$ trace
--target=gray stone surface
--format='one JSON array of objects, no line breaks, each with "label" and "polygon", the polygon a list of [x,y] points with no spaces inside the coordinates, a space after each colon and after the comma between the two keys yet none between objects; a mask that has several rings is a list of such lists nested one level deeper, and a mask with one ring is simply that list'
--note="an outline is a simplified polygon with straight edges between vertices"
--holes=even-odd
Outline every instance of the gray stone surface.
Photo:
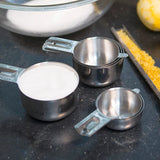
[{"label": "gray stone surface", "polygon": [[[55,122],[46,123],[33,119],[26,114],[21,103],[18,88],[16,84],[0,81],[0,160],[67,160],[131,160],[139,159],[144,160],[160,160],[160,102],[134,66],[128,58],[124,62],[123,72],[119,81],[107,87],[101,88],[92,88],[80,83],[79,87],[77,91],[78,97],[77,109],[69,116],[62,120]],[[139,88],[145,101],[145,109],[140,123],[132,129],[122,132],[110,130],[106,126],[90,138],[79,136],[73,127],[74,125],[85,117],[95,109],[95,99],[102,91],[115,86],[121,86],[131,88]],[[118,28],[125,24],[133,36],[135,38],[142,48],[151,53],[154,58],[156,58],[157,64],[160,65],[160,44],[160,33],[150,31],[143,26],[136,14],[136,5],[137,1],[118,0],[112,7],[108,13],[104,15],[101,19],[89,27],[73,34],[64,36],[64,38],[79,40],[93,36],[103,36],[111,38],[114,38],[110,30],[112,26]],[[41,47],[46,38],[35,38],[22,36],[12,33],[0,28],[0,63],[4,63],[21,67],[27,67],[33,64],[44,61],[54,61],[63,62],[72,66],[72,59],[71,55],[63,53],[62,54],[56,53],[46,53],[41,50]]]}]

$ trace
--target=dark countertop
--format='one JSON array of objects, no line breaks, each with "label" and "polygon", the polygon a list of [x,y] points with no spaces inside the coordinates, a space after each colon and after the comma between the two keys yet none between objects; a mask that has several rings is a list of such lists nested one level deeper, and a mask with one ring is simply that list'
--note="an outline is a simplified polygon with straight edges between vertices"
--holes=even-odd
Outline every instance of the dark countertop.
[{"label": "dark countertop", "polygon": [[[139,73],[128,57],[124,63],[123,71],[121,75],[121,79],[112,85],[104,88],[94,88],[88,87],[80,83],[78,90],[79,103],[77,104],[77,108],[71,115],[60,121],[47,123],[33,119],[26,114],[21,103],[17,85],[16,84],[0,81],[0,160],[55,160],[62,160],[66,159],[71,160],[102,160],[106,159],[115,160],[130,160],[141,159],[150,160],[160,160],[160,102]],[[141,121],[137,126],[129,130],[121,132],[111,130],[105,127],[90,138],[79,136],[73,127],[74,125],[85,117],[90,113],[95,110],[95,99],[101,92],[108,88],[114,87],[115,86],[122,86],[130,88],[140,88],[143,97],[145,101],[145,107]],[[142,48],[151,53],[154,58],[156,58],[157,64],[160,65],[160,32],[153,32],[144,27],[137,16],[136,11],[136,5],[137,1],[119,0],[112,7],[101,19],[89,27],[73,34],[65,36],[64,37],[69,39],[78,40],[93,36],[104,36],[114,38],[110,30],[112,26],[118,28],[125,24],[130,32],[140,45]],[[41,50],[41,47],[46,38],[35,38],[22,36],[12,33],[0,28],[0,62],[21,67],[27,67],[33,64],[44,61],[57,61],[72,65],[72,57],[68,54],[56,54],[46,53]]]}]

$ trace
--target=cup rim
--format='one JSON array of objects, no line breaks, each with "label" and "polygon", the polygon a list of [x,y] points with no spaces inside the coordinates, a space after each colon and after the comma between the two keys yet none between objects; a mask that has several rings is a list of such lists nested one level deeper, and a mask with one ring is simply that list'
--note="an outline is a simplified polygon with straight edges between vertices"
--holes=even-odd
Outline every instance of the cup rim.
[{"label": "cup rim", "polygon": [[101,68],[112,66],[117,63],[122,59],[125,59],[123,58],[119,58],[118,56],[111,62],[105,64],[99,65],[91,65],[83,63],[80,61],[75,57],[75,53],[74,52],[75,52],[75,48],[81,43],[84,43],[82,42],[87,40],[94,39],[102,39],[107,40],[111,42],[117,47],[118,51],[117,55],[118,54],[121,53],[125,53],[124,50],[120,44],[116,41],[110,38],[104,37],[89,37],[87,38],[80,41],[79,40],[77,44],[74,48],[73,51],[73,59],[78,63],[84,66],[86,66],[92,68]]},{"label": "cup rim", "polygon": [[[74,93],[77,88],[79,84],[80,78],[79,80],[79,76],[76,70],[72,67],[68,65],[61,62],[47,61],[43,62],[42,62],[34,64],[25,69],[18,75],[17,82],[18,87],[21,93],[25,95],[27,97],[34,100],[47,102],[50,101],[58,101],[63,99],[69,96],[73,93]],[[56,99],[50,99],[46,100],[42,99],[37,99],[33,97],[29,96],[23,92],[19,85],[19,80],[21,76],[24,73],[31,69],[39,66],[45,64],[49,64],[47,63],[52,63],[65,66],[66,67],[72,70],[76,76],[77,78],[77,84],[73,91],[69,94],[63,97]]]},{"label": "cup rim", "polygon": [[[111,119],[118,120],[124,120],[131,119],[136,117],[142,113],[144,109],[144,100],[142,96],[141,95],[141,94],[135,92],[131,89],[122,87],[113,87],[115,88],[111,88],[104,91],[100,94],[98,96],[96,99],[95,105],[96,103],[96,108],[99,113],[102,117],[107,117]],[[103,114],[100,110],[98,106],[98,102],[101,96],[106,92],[110,91],[111,90],[116,90],[114,89],[118,90],[121,89],[126,90],[132,92],[132,93],[137,95],[139,98],[141,102],[141,105],[138,111],[133,115],[129,117],[123,118],[116,118],[111,116],[107,116]]]}]

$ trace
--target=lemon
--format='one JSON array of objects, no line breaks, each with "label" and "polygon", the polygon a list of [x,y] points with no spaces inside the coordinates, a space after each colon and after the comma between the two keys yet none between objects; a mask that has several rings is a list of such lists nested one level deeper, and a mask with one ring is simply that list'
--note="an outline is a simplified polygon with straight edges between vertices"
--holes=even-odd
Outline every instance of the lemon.
[{"label": "lemon", "polygon": [[137,13],[140,19],[145,26],[150,29],[154,31],[160,31],[160,0],[139,0],[139,2],[137,4]]}]

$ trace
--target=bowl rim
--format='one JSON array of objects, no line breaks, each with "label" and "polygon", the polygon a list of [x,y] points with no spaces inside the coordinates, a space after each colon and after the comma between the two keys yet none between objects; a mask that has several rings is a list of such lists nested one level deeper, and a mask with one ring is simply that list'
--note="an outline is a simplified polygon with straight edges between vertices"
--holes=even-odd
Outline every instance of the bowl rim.
[{"label": "bowl rim", "polygon": [[46,5],[26,5],[16,4],[8,2],[0,1],[0,8],[12,10],[25,11],[48,11],[59,10],[63,10],[68,8],[72,8],[88,4],[98,1],[99,0],[79,0],[77,1],[69,2],[60,4]]}]

